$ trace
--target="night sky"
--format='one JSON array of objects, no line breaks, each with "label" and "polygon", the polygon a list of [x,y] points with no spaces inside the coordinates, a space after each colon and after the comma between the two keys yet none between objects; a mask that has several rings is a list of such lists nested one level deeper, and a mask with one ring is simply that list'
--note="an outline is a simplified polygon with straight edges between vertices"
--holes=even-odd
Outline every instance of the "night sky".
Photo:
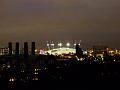
[{"label": "night sky", "polygon": [[7,42],[11,41],[15,42],[17,41],[21,42],[26,41],[32,42],[30,41],[36,41],[41,46],[39,47],[43,47],[43,42],[47,41],[52,40],[56,42],[61,41],[68,41],[68,40],[72,42],[75,40],[82,40],[82,45],[85,47],[89,47],[95,44],[103,44],[112,47],[120,48],[120,39],[119,41],[120,35],[120,0],[0,0],[0,46],[4,46]]}]

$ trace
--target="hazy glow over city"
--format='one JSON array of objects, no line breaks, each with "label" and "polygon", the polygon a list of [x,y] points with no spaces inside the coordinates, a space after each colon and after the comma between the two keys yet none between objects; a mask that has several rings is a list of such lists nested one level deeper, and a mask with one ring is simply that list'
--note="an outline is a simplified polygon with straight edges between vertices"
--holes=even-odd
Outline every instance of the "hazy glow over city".
[{"label": "hazy glow over city", "polygon": [[97,44],[103,44],[107,45],[111,47],[118,47],[119,49],[120,43],[117,39],[120,38],[120,9],[119,0],[39,0],[1,0],[0,3],[0,41],[1,45],[5,45],[9,41],[38,41],[39,45],[44,46],[40,41],[44,41],[51,40],[58,42],[56,41],[78,40],[82,40],[82,44],[86,47],[90,45]]}]

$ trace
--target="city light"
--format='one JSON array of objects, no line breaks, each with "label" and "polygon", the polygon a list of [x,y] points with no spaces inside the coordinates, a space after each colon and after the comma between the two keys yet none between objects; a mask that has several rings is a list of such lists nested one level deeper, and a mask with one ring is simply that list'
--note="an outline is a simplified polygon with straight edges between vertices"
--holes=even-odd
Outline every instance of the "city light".
[{"label": "city light", "polygon": [[61,47],[62,47],[62,43],[58,43],[58,46]]},{"label": "city light", "polygon": [[51,46],[54,47],[55,45],[52,40]]},{"label": "city light", "polygon": [[26,71],[22,70],[21,73],[22,71],[22,73]]},{"label": "city light", "polygon": [[70,43],[67,43],[66,46],[69,47],[70,47]]},{"label": "city light", "polygon": [[50,45],[54,47],[54,44],[53,43]]},{"label": "city light", "polygon": [[78,45],[81,46],[81,40],[80,40]]},{"label": "city light", "polygon": [[74,47],[75,46],[78,44],[74,43]]},{"label": "city light", "polygon": [[37,75],[40,73],[36,72],[33,74]]},{"label": "city light", "polygon": [[59,55],[66,54],[71,54],[69,53],[74,54],[75,54],[75,49],[73,48],[61,47],[59,48],[57,48],[46,51],[46,53],[52,54],[53,55],[57,55],[55,54]]},{"label": "city light", "polygon": [[78,45],[80,46],[82,44],[79,43]]},{"label": "city light", "polygon": [[12,66],[8,65],[7,64],[7,68],[10,68]]},{"label": "city light", "polygon": [[[24,51],[23,54],[18,55],[14,54],[10,55],[5,55],[0,57],[1,58],[0,62],[0,71],[1,71],[0,75],[0,79],[5,80],[9,81],[8,82],[11,86],[15,84],[15,85],[19,84],[19,82],[24,84],[33,82],[37,83],[38,82],[42,83],[42,80],[44,83],[44,80],[49,82],[49,80],[54,80],[56,81],[61,79],[65,80],[66,78],[73,79],[75,78],[76,80],[79,79],[79,82],[83,77],[86,78],[86,75],[83,74],[87,74],[91,76],[91,73],[95,74],[94,72],[98,71],[97,72],[96,74],[97,78],[105,78],[97,74],[99,74],[104,71],[104,67],[106,71],[107,69],[107,68],[112,68],[116,69],[114,70],[116,74],[117,69],[118,70],[117,74],[118,72],[119,74],[119,67],[118,63],[120,63],[120,54],[119,56],[120,50],[116,51],[116,49],[109,49],[106,53],[106,49],[97,47],[95,49],[91,48],[86,50],[78,46],[79,47],[74,47],[77,43],[72,44],[68,42],[69,43],[65,43],[65,47],[63,43],[59,42],[56,47],[51,47],[55,45],[53,42],[49,44],[47,42],[47,44],[49,47],[49,49],[37,49],[32,46],[33,48],[27,50],[29,53],[29,55],[25,56]],[[34,54],[30,53],[31,50],[35,50],[35,52],[39,52],[39,54],[32,55]],[[114,66],[112,67],[111,67],[112,65],[117,65],[118,69],[114,68]],[[108,67],[108,64],[110,63],[112,64]],[[75,72],[75,76],[73,78],[73,76]],[[108,72],[110,73],[110,69],[108,69],[109,70]],[[82,74],[82,78],[81,76],[78,76]],[[88,73],[84,73],[84,71],[86,72]],[[78,74],[77,76],[77,72],[79,72]],[[102,66],[104,65],[105,67]],[[72,76],[67,76],[70,75]]]},{"label": "city light", "polygon": [[49,49],[50,45],[49,42],[47,40],[47,46]]},{"label": "city light", "polygon": [[40,80],[36,77],[37,78],[33,78],[33,81],[37,81]]},{"label": "city light", "polygon": [[51,46],[49,45],[51,44],[47,44],[47,47]]},{"label": "city light", "polygon": [[10,82],[14,82],[15,80],[15,76],[14,78],[10,78],[9,81]]}]

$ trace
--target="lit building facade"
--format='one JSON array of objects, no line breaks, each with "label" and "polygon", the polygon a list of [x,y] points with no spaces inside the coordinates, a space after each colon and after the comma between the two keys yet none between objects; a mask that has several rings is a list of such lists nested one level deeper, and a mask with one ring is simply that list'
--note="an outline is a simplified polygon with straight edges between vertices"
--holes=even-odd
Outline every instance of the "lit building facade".
[{"label": "lit building facade", "polygon": [[0,48],[0,55],[7,55],[9,50],[8,48]]}]

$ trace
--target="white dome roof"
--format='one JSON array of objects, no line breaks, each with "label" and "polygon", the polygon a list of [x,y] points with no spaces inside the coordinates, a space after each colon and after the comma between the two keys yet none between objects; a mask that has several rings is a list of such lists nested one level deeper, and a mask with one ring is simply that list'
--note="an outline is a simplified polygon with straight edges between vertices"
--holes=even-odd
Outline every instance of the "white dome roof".
[{"label": "white dome roof", "polygon": [[62,47],[61,48],[57,48],[46,51],[47,53],[55,55],[58,54],[56,55],[63,54],[75,53],[75,49],[74,48],[70,48]]}]

